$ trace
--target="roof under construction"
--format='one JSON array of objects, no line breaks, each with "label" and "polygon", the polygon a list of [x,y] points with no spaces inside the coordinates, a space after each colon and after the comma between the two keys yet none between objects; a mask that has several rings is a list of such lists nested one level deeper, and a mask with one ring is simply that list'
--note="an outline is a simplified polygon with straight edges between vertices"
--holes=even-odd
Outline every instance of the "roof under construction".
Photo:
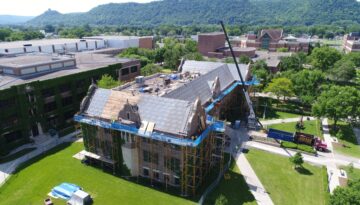
[{"label": "roof under construction", "polygon": [[[224,127],[222,122],[213,121],[210,115],[205,126],[203,121],[203,131],[194,139],[188,138],[194,134],[194,124],[200,123],[196,116],[200,113],[206,113],[211,110],[214,106],[211,102],[215,103],[219,101],[241,83],[239,83],[239,77],[235,65],[221,63],[186,61],[182,67],[182,73],[178,74],[165,75],[159,74],[152,76],[139,79],[135,82],[129,83],[112,90],[102,89],[94,87],[90,88],[89,94],[84,100],[82,104],[81,112],[75,116],[75,121],[111,129],[129,132],[137,135],[184,146],[197,146],[207,135],[211,130],[223,131]],[[247,79],[248,69],[248,65],[241,65],[240,69],[244,79]],[[253,82],[247,81],[246,84],[252,84]],[[218,89],[215,95],[215,89]],[[202,107],[206,104],[207,107]]]}]

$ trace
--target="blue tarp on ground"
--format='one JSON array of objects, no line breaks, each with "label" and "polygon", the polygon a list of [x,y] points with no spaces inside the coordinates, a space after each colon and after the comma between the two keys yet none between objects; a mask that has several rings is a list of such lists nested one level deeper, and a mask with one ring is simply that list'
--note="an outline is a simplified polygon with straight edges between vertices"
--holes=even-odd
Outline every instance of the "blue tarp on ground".
[{"label": "blue tarp on ground", "polygon": [[82,188],[74,184],[68,183],[63,183],[57,186],[52,189],[51,194],[56,197],[63,198],[61,199],[69,200],[73,194],[74,193]]}]

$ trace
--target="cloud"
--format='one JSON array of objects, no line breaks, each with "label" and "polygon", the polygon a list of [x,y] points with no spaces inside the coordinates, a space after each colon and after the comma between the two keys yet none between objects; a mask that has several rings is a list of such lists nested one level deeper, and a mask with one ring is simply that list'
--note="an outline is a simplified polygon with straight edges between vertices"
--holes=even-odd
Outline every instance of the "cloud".
[{"label": "cloud", "polygon": [[110,2],[117,3],[131,2],[146,3],[153,0],[0,0],[1,5],[0,8],[0,14],[18,15],[25,16],[34,16],[39,15],[44,12],[48,9],[56,10],[62,13],[79,12],[84,12],[88,11],[94,7],[101,4],[112,3]]}]

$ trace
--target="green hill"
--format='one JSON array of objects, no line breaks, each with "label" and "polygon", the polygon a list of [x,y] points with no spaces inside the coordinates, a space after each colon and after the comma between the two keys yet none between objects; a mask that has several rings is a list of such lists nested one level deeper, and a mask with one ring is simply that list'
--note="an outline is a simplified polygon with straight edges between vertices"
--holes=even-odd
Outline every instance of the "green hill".
[{"label": "green hill", "polygon": [[81,25],[85,24],[98,25],[130,25],[139,26],[169,24],[181,25],[200,24],[217,24],[219,20],[223,20],[228,24],[263,25],[303,25],[326,24],[337,23],[346,26],[347,23],[360,23],[360,3],[355,0],[163,0],[143,4],[135,3],[113,3],[98,6],[87,12],[81,13],[62,14],[56,11],[49,10],[29,21],[29,25],[63,24],[66,25]]}]

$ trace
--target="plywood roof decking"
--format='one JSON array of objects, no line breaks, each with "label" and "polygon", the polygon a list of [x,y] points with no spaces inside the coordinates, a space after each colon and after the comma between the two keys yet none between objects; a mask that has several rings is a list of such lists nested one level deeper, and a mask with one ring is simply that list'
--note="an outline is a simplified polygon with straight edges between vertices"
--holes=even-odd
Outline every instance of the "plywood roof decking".
[{"label": "plywood roof decking", "polygon": [[137,105],[139,100],[139,96],[133,96],[129,93],[112,91],[103,109],[101,116],[101,118],[107,119],[118,120],[119,111],[124,109],[124,107],[128,102],[132,105]]}]

